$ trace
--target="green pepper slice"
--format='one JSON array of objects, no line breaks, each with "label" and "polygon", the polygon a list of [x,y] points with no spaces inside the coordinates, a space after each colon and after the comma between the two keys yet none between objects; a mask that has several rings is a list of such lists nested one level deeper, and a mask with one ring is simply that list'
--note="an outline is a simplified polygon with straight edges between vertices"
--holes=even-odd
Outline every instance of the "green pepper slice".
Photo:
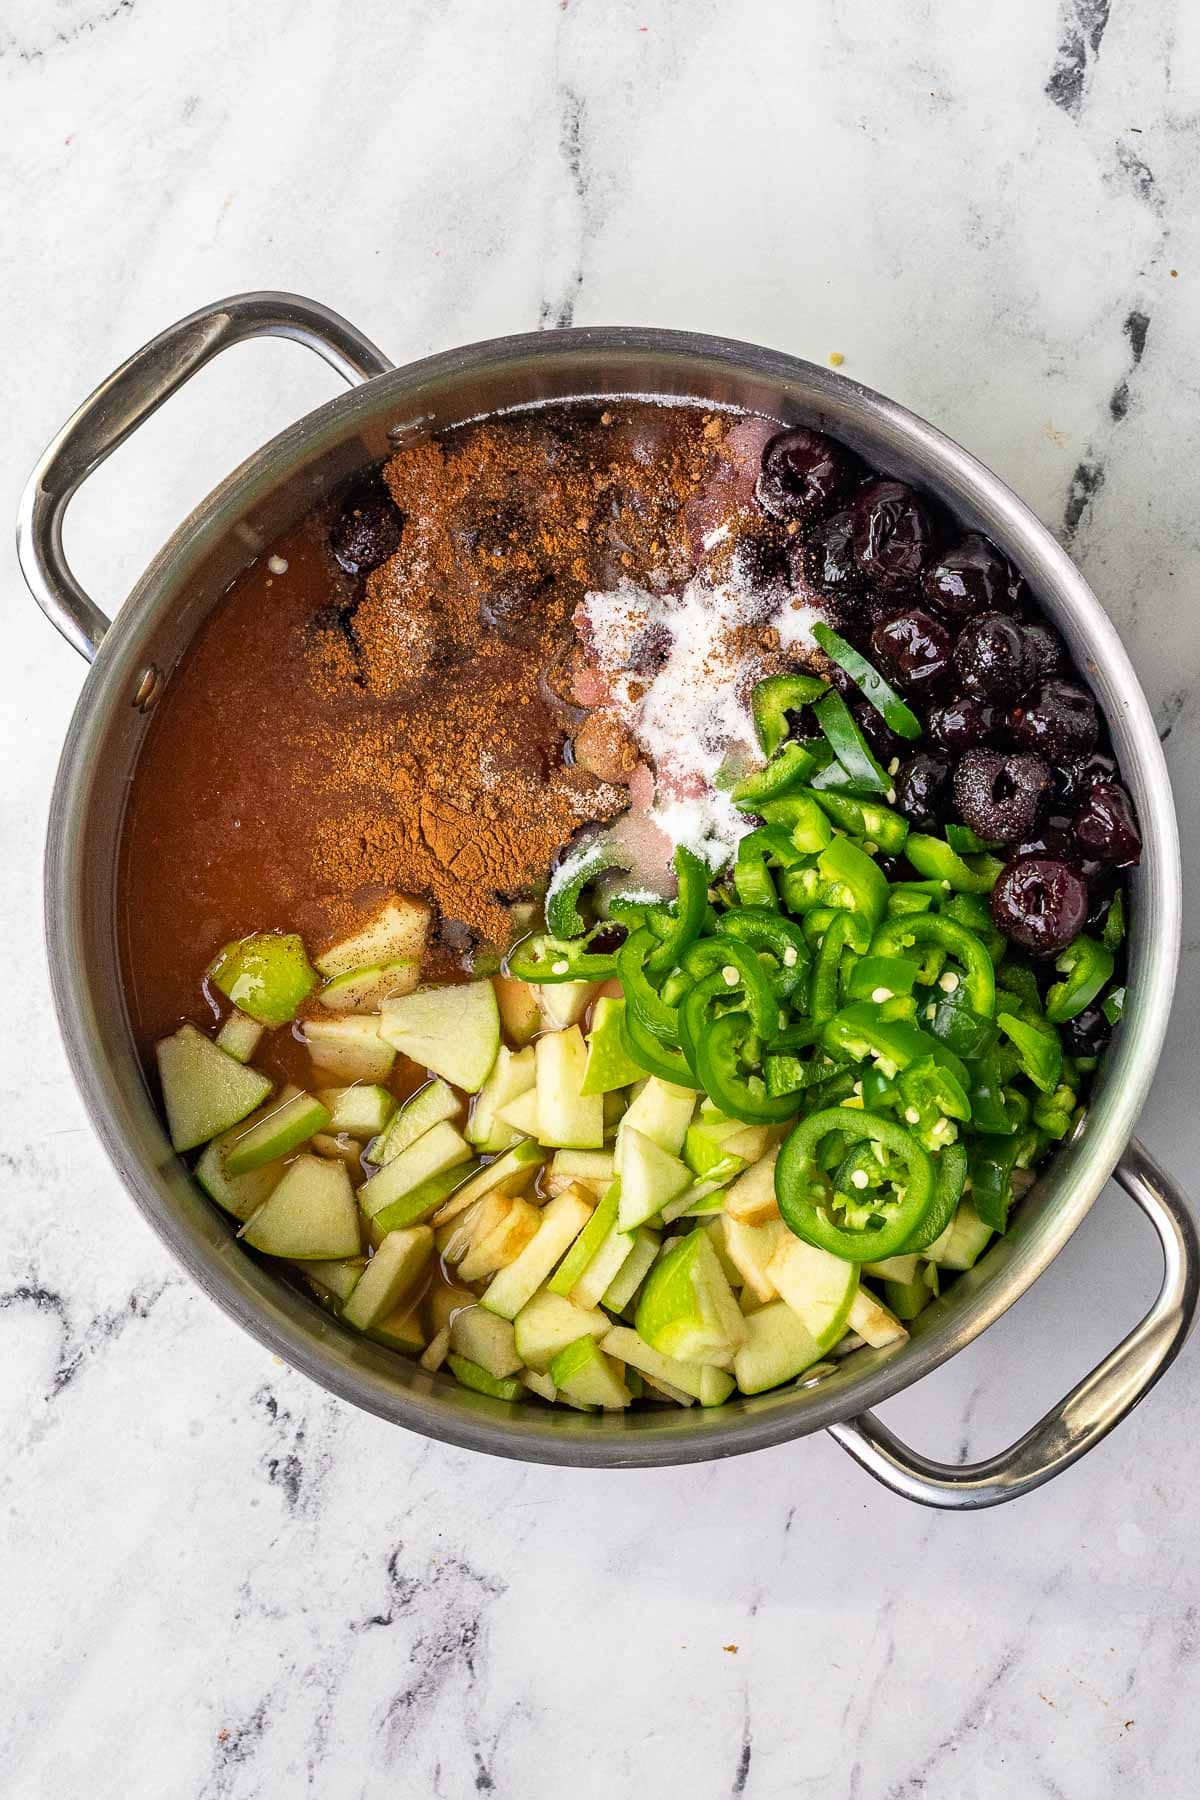
[{"label": "green pepper slice", "polygon": [[1052,1093],[1058,1084],[1062,1071],[1062,1051],[1057,1032],[1052,1028],[1034,1025],[1009,1012],[1001,1012],[997,1016],[996,1022],[1001,1031],[1010,1039],[1018,1054],[1023,1072],[1044,1094]]},{"label": "green pepper slice", "polygon": [[823,903],[860,914],[874,930],[883,918],[887,904],[888,884],[881,870],[865,851],[846,837],[835,837],[818,858],[817,869],[820,880],[819,897]]},{"label": "green pepper slice", "polygon": [[813,787],[810,791],[823,810],[843,831],[874,843],[887,854],[898,854],[903,848],[909,833],[909,823],[902,815],[881,804],[849,794]]},{"label": "green pepper slice", "polygon": [[504,961],[504,968],[510,977],[529,982],[548,984],[571,981],[607,979],[616,971],[616,957],[614,952],[593,952],[588,948],[598,935],[611,928],[602,922],[583,938],[559,939],[546,934],[534,934],[521,941],[509,951]]},{"label": "green pepper slice", "polygon": [[730,794],[734,804],[745,810],[755,812],[760,810],[759,803],[780,797],[809,779],[816,767],[815,759],[800,742],[793,740],[782,743],[762,768],[754,771],[737,783]]},{"label": "green pepper slice", "polygon": [[970,1065],[970,1078],[968,1091],[973,1123],[979,1132],[994,1135],[1009,1135],[1019,1128],[1021,1120],[1011,1102],[1012,1092],[1004,1087],[998,1049],[993,1047]]},{"label": "green pepper slice", "polygon": [[900,1071],[897,1080],[900,1097],[900,1118],[914,1131],[925,1148],[931,1151],[940,1151],[955,1140],[957,1131],[951,1120],[968,1121],[971,1111],[966,1085],[932,1055],[917,1059]]},{"label": "green pepper slice", "polygon": [[919,719],[873,665],[842,637],[822,620],[813,626],[813,637],[821,649],[848,674],[893,732],[904,739],[914,740],[922,736]]},{"label": "green pepper slice", "polygon": [[811,963],[811,952],[800,928],[771,909],[743,906],[725,913],[717,922],[716,930],[719,937],[732,937],[773,956],[777,965],[770,977],[774,992],[779,1000],[788,1000],[802,987],[807,978]]},{"label": "green pepper slice", "polygon": [[969,1157],[973,1206],[982,1223],[1001,1233],[1005,1233],[1012,1196],[1012,1175],[1015,1168],[1027,1162],[1035,1143],[1030,1133],[1010,1137],[979,1137],[972,1146]]},{"label": "green pepper slice", "polygon": [[615,972],[621,982],[627,1004],[627,1015],[634,1014],[647,1032],[661,1043],[674,1048],[678,1043],[678,1018],[676,1008],[666,1002],[651,982],[646,971],[647,960],[660,941],[651,930],[644,928],[631,932],[615,956]]},{"label": "green pepper slice", "polygon": [[919,913],[896,916],[884,921],[875,932],[870,948],[872,955],[896,955],[912,945],[929,944],[943,949],[961,965],[967,1000],[977,1014],[989,1018],[995,1010],[995,970],[985,945],[969,930],[942,914]]},{"label": "green pepper slice", "polygon": [[671,924],[662,941],[647,955],[645,965],[649,975],[664,974],[680,962],[684,951],[698,936],[704,924],[708,906],[709,873],[703,861],[683,845],[675,850],[674,863],[678,884],[678,891],[670,913]]},{"label": "green pepper slice", "polygon": [[821,938],[812,975],[809,1010],[814,1023],[822,1025],[837,1013],[842,983],[843,954],[848,950],[860,954],[866,949],[870,938],[870,927],[860,914],[848,911],[839,911],[832,914]]},{"label": "green pepper slice", "polygon": [[961,856],[989,852],[1002,847],[997,841],[980,838],[967,826],[951,822],[944,825],[944,836],[951,849]]},{"label": "green pepper slice", "polygon": [[848,999],[870,1000],[879,1005],[898,994],[905,995],[911,994],[918,972],[917,964],[906,958],[866,954],[854,963],[848,977],[845,990]]},{"label": "green pepper slice", "polygon": [[839,1060],[863,1061],[868,1057],[876,1057],[890,1077],[922,1058],[931,1058],[950,1073],[959,1086],[966,1090],[969,1078],[965,1065],[943,1044],[906,1019],[884,1017],[881,1007],[860,1000],[842,1008],[823,1027],[823,1042],[828,1053]]},{"label": "green pepper slice", "polygon": [[1125,906],[1122,892],[1119,890],[1114,896],[1106,913],[1102,933],[1102,940],[1105,947],[1114,953],[1125,938]]},{"label": "green pepper slice", "polygon": [[648,1073],[679,1086],[699,1089],[701,1085],[681,1052],[668,1047],[647,1030],[627,1004],[620,1021],[619,1034],[621,1047],[629,1058]]},{"label": "green pepper slice", "polygon": [[996,1029],[992,1021],[974,1012],[961,985],[955,992],[936,1003],[930,1023],[931,1033],[960,1058],[968,1062],[978,1060],[994,1048],[997,1040]]},{"label": "green pepper slice", "polygon": [[1126,996],[1126,986],[1121,986],[1115,989],[1103,1000],[1101,1009],[1109,1025],[1114,1028],[1122,1017],[1124,1009]]},{"label": "green pepper slice", "polygon": [[801,855],[815,853],[822,850],[830,843],[833,833],[828,819],[812,794],[807,790],[760,802],[752,809],[772,827],[784,829],[788,832],[793,847]]},{"label": "green pepper slice", "polygon": [[798,712],[818,699],[828,689],[828,682],[823,678],[805,674],[795,673],[769,677],[757,684],[751,695],[751,709],[758,741],[764,755],[769,759],[789,735],[788,712]]},{"label": "green pepper slice", "polygon": [[1094,1001],[1111,978],[1115,967],[1114,953],[1102,942],[1082,933],[1072,941],[1057,958],[1055,967],[1067,979],[1050,986],[1046,1002],[1046,1018],[1053,1024],[1062,1024],[1075,1017]]},{"label": "green pepper slice", "polygon": [[932,1245],[950,1223],[964,1189],[969,1166],[968,1152],[961,1143],[952,1143],[940,1152],[937,1160],[934,1197],[926,1214],[912,1235],[902,1247],[901,1254],[916,1254]]},{"label": "green pepper slice", "polygon": [[[935,1196],[934,1162],[911,1133],[888,1117],[849,1107],[831,1107],[808,1115],[793,1128],[780,1150],[776,1166],[776,1194],[782,1219],[795,1236],[853,1263],[882,1260],[898,1252],[920,1226]],[[868,1139],[898,1166],[903,1175],[894,1202],[873,1211],[870,1221],[860,1229],[839,1224],[833,1214],[842,1202],[819,1167],[818,1150],[829,1133],[839,1133],[852,1145]],[[845,1196],[853,1208],[861,1203],[858,1194]]]},{"label": "green pepper slice", "polygon": [[756,1070],[747,1067],[749,1046],[757,1037],[752,1019],[747,1012],[731,1012],[711,1021],[695,1040],[696,1072],[710,1098],[727,1115],[752,1123],[781,1123],[795,1115],[798,1107],[792,1094],[769,1094],[762,1075]]},{"label": "green pepper slice", "polygon": [[1035,1126],[1053,1140],[1060,1140],[1066,1136],[1073,1123],[1078,1097],[1074,1088],[1061,1082],[1050,1095],[1038,1094],[1034,1100],[1032,1117]]},{"label": "green pepper slice", "polygon": [[[740,991],[757,1033],[763,1037],[774,1037],[779,1031],[779,1006],[769,977],[755,947],[724,934],[696,942],[685,952],[684,971],[695,983],[718,982],[713,992],[731,999]],[[696,990],[692,988],[682,1004],[689,1005]]]},{"label": "green pepper slice", "polygon": [[[842,697],[831,689],[815,705],[814,712],[838,763],[854,785],[872,792],[888,793],[891,788],[891,780],[873,754],[862,732]],[[823,772],[814,779],[814,787],[823,788],[826,784]]]},{"label": "green pepper slice", "polygon": [[921,882],[895,882],[890,884],[886,911],[889,916],[930,911],[944,890],[940,882],[925,881]]},{"label": "green pepper slice", "polygon": [[989,893],[999,878],[1003,865],[990,855],[979,856],[970,864],[941,839],[926,834],[910,832],[906,842],[905,853],[910,863],[923,876],[942,881],[948,888],[969,893]]},{"label": "green pepper slice", "polygon": [[[597,842],[572,872],[563,878],[560,870],[552,875],[545,900],[545,918],[548,936],[559,939],[568,939],[582,935],[587,928],[578,908],[578,902],[585,887],[600,874],[611,868],[628,868],[626,857],[609,843]],[[570,869],[569,861],[561,868]]]}]

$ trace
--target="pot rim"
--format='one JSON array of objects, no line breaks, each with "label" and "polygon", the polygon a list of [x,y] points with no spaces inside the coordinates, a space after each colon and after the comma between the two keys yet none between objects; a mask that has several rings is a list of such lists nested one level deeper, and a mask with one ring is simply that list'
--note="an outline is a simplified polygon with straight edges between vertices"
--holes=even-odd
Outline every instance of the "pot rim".
[{"label": "pot rim", "polygon": [[[648,328],[589,327],[497,338],[431,356],[380,375],[297,420],[236,468],[183,522],[147,567],[103,640],[72,717],[55,781],[46,846],[46,934],[55,1005],[73,1073],[108,1156],[149,1223],[206,1293],[260,1342],[338,1396],[395,1423],[459,1446],[524,1460],[595,1467],[657,1466],[722,1457],[774,1445],[853,1417],[918,1381],[979,1335],[1040,1276],[1093,1204],[1127,1142],[1154,1073],[1168,1020],[1181,932],[1181,878],[1177,830],[1165,763],[1148,706],[1115,628],[1066,552],[1007,485],[942,432],[890,399],[815,364],[736,340]],[[1023,1227],[997,1243],[954,1291],[968,1295],[891,1356],[860,1351],[816,1390],[786,1389],[718,1409],[597,1419],[490,1401],[418,1369],[399,1387],[394,1354],[347,1333],[241,1251],[224,1221],[184,1215],[178,1160],[168,1154],[157,1170],[134,1146],[149,1098],[125,1094],[113,1068],[96,1060],[88,1042],[93,1005],[79,928],[81,861],[90,770],[107,720],[136,687],[147,626],[171,607],[208,555],[248,510],[322,451],[388,411],[404,416],[471,374],[527,363],[569,363],[583,354],[614,365],[636,356],[696,366],[695,399],[705,402],[703,376],[724,366],[777,386],[783,416],[810,417],[827,409],[845,435],[858,421],[866,438],[885,433],[969,521],[978,521],[1021,568],[1089,674],[1122,749],[1122,770],[1134,788],[1145,841],[1131,948],[1130,1003],[1082,1132],[1052,1159],[1053,1198]],[[680,402],[686,393],[646,391],[636,397]],[[633,398],[628,386],[598,391]]]}]

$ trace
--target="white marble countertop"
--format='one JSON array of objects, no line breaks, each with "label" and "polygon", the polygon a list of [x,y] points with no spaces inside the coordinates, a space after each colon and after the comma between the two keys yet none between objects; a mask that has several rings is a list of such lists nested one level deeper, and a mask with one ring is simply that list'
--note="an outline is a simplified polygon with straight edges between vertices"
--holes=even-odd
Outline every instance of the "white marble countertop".
[{"label": "white marble countertop", "polygon": [[[882,1492],[827,1439],[694,1470],[586,1475],[489,1461],[401,1434],[332,1400],[239,1333],[181,1276],[125,1198],[82,1117],[52,1020],[39,936],[39,854],[55,761],[84,667],[35,612],[6,550],[2,928],[16,980],[0,1040],[4,1230],[0,1254],[0,1592],[0,1789],[6,1796],[251,1797],[682,1794],[917,1800],[1180,1795],[1194,1787],[1200,1599],[1192,1509],[1200,1474],[1196,1345],[1139,1412],[1080,1466],[1021,1505],[966,1519],[923,1513]],[[1197,940],[1200,365],[1200,14],[1169,0],[1017,0],[984,9],[949,0],[508,0],[394,0],[394,4],[31,0],[0,23],[2,492],[11,511],[34,456],[80,398],[132,348],[199,302],[258,285],[306,291],[343,310],[399,360],[482,336],[572,321],[688,325],[828,358],[936,421],[996,467],[1068,542],[1121,629],[1167,740],[1191,877],[1180,1000],[1143,1136],[1182,1177],[1197,1166]],[[1015,1436],[1134,1322],[1158,1279],[1150,1235],[1111,1189],[1035,1291],[969,1351],[884,1413],[922,1449],[979,1455]],[[110,608],[178,517],[244,452],[336,388],[329,371],[290,347],[272,343],[231,354],[163,412],[93,483],[72,513],[70,547],[86,584]]]}]

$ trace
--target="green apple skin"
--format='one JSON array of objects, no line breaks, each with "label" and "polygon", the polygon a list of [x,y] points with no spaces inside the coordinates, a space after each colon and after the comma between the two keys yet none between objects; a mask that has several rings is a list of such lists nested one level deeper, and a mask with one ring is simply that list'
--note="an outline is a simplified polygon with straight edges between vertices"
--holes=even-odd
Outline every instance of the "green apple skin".
[{"label": "green apple skin", "polygon": [[290,1022],[317,984],[318,976],[309,962],[303,941],[296,933],[264,932],[225,945],[208,970],[209,977],[238,1009],[271,1028]]},{"label": "green apple skin", "polygon": [[581,1089],[583,1095],[605,1094],[631,1085],[644,1078],[645,1072],[628,1057],[621,1044],[621,1022],[625,1009],[625,1001],[609,996],[601,996],[595,1004],[591,1028],[588,1035],[588,1050],[586,1070]]}]

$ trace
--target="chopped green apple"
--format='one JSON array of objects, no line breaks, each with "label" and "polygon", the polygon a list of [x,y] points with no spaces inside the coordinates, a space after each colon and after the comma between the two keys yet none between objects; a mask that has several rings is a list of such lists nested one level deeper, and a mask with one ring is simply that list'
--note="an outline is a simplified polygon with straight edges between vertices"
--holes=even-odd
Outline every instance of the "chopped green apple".
[{"label": "chopped green apple", "polygon": [[705,1227],[697,1227],[685,1236],[676,1239],[653,1267],[640,1293],[635,1322],[637,1331],[653,1348],[684,1361],[708,1362],[727,1367],[745,1335],[746,1324]]},{"label": "chopped green apple", "polygon": [[434,1215],[460,1187],[473,1178],[482,1165],[473,1159],[451,1165],[428,1177],[384,1206],[371,1216],[369,1225],[380,1235],[415,1224],[430,1222]]},{"label": "chopped green apple", "polygon": [[725,1209],[729,1216],[749,1225],[761,1225],[780,1216],[775,1191],[775,1167],[777,1153],[773,1151],[745,1171],[726,1192]]},{"label": "chopped green apple", "polygon": [[611,1283],[618,1275],[633,1251],[635,1238],[633,1233],[624,1232],[614,1223],[580,1277],[571,1290],[570,1297],[580,1307],[592,1307],[599,1304]]},{"label": "chopped green apple", "polygon": [[581,1092],[587,1057],[583,1036],[576,1024],[560,1031],[543,1035],[535,1044],[537,1110],[537,1136],[546,1146],[582,1149],[601,1149],[604,1141],[603,1102],[601,1095],[585,1096]]},{"label": "chopped green apple", "polygon": [[394,1312],[383,1319],[370,1330],[371,1337],[411,1355],[421,1352],[426,1347],[427,1335],[420,1318],[419,1304],[405,1302]]},{"label": "chopped green apple", "polygon": [[524,1390],[521,1380],[516,1377],[496,1378],[471,1359],[452,1353],[447,1356],[447,1364],[460,1385],[473,1391],[501,1401],[514,1402],[520,1399]]},{"label": "chopped green apple", "polygon": [[331,1011],[347,1013],[376,1013],[385,1000],[402,996],[415,990],[419,982],[420,966],[416,960],[398,960],[384,964],[354,968],[328,981],[317,996],[321,1005]]},{"label": "chopped green apple", "polygon": [[458,1270],[461,1279],[467,1282],[482,1281],[514,1261],[532,1239],[539,1227],[541,1219],[540,1208],[520,1196],[503,1196],[503,1214],[489,1230],[473,1235],[472,1243]]},{"label": "chopped green apple", "polygon": [[696,1400],[700,1400],[705,1389],[703,1366],[666,1355],[646,1343],[637,1332],[626,1327],[613,1327],[601,1341],[601,1346],[607,1353],[656,1382],[679,1390]]},{"label": "chopped green apple", "polygon": [[965,1199],[959,1205],[954,1217],[944,1233],[922,1253],[926,1260],[947,1269],[964,1270],[971,1268],[988,1244],[993,1234],[991,1229],[980,1220],[972,1203]]},{"label": "chopped green apple", "polygon": [[601,1304],[610,1312],[621,1314],[629,1307],[657,1257],[661,1241],[658,1233],[643,1226],[633,1233],[633,1246],[627,1258],[601,1298]]},{"label": "chopped green apple", "polygon": [[224,1170],[232,1176],[243,1174],[284,1156],[311,1138],[315,1133],[324,1131],[331,1121],[329,1111],[313,1094],[298,1093],[269,1110],[258,1122],[240,1128],[224,1155]]},{"label": "chopped green apple", "polygon": [[812,1336],[796,1313],[781,1300],[762,1306],[744,1319],[745,1336],[733,1359],[733,1372],[738,1388],[746,1395],[756,1394],[795,1378],[820,1359],[821,1352]]},{"label": "chopped green apple", "polygon": [[769,1128],[750,1124],[724,1116],[707,1101],[702,1101],[695,1120],[689,1127],[683,1150],[684,1157],[698,1179],[713,1179],[725,1174],[733,1175],[765,1154],[770,1140]]},{"label": "chopped green apple", "polygon": [[395,1050],[380,1037],[380,1021],[377,1015],[342,1015],[329,1019],[307,1018],[303,1025],[303,1036],[315,1064],[336,1082],[382,1082],[390,1075],[395,1059]]},{"label": "chopped green apple", "polygon": [[547,1192],[553,1195],[576,1181],[598,1193],[603,1195],[613,1180],[613,1154],[606,1151],[580,1151],[561,1149],[554,1154],[547,1170],[545,1183]]},{"label": "chopped green apple", "polygon": [[795,1237],[779,1222],[780,1240],[767,1271],[779,1295],[804,1323],[822,1354],[837,1343],[846,1330],[850,1313],[860,1290],[858,1266]]},{"label": "chopped green apple", "polygon": [[730,1396],[736,1384],[733,1375],[725,1370],[716,1368],[710,1365],[701,1365],[701,1383],[700,1404],[705,1407],[720,1406]]},{"label": "chopped green apple", "polygon": [[545,1153],[538,1144],[525,1140],[483,1167],[443,1205],[434,1220],[435,1225],[442,1225],[466,1210],[487,1194],[502,1188],[507,1193],[517,1192],[527,1186],[545,1160]]},{"label": "chopped green apple", "polygon": [[192,1025],[186,1024],[156,1045],[157,1062],[171,1141],[176,1151],[187,1151],[222,1133],[256,1109],[270,1093],[272,1084],[265,1075],[246,1067]]},{"label": "chopped green apple", "polygon": [[524,1367],[519,1373],[519,1379],[525,1387],[547,1402],[552,1403],[557,1399],[557,1391],[549,1376]]},{"label": "chopped green apple", "polygon": [[405,1150],[381,1167],[359,1190],[359,1205],[367,1217],[372,1217],[413,1191],[430,1179],[471,1160],[471,1148],[459,1131],[447,1121],[442,1121],[420,1137]]},{"label": "chopped green apple", "polygon": [[915,1253],[910,1255],[899,1255],[877,1262],[864,1263],[860,1265],[860,1274],[870,1279],[896,1282],[906,1284],[913,1282],[918,1278],[920,1259]]},{"label": "chopped green apple", "polygon": [[547,1284],[550,1292],[564,1297],[569,1296],[617,1222],[619,1198],[619,1184],[614,1182],[600,1200],[587,1223]]},{"label": "chopped green apple", "polygon": [[[497,1154],[512,1146],[521,1134],[511,1125],[497,1119],[497,1111],[534,1089],[536,1077],[535,1055],[532,1047],[515,1052],[501,1044],[490,1074],[473,1102],[465,1135],[483,1154]],[[536,1129],[524,1135],[536,1136]]]},{"label": "chopped green apple", "polygon": [[328,979],[371,966],[379,966],[398,961],[420,965],[424,952],[430,924],[430,909],[424,902],[397,895],[384,904],[363,929],[339,941],[315,958],[316,969]]},{"label": "chopped green apple", "polygon": [[494,988],[488,979],[430,987],[382,1004],[380,1031],[383,1039],[395,1049],[468,1093],[478,1093],[492,1068],[500,1046],[499,1016]]},{"label": "chopped green apple", "polygon": [[622,1044],[621,1025],[625,1010],[625,1001],[603,994],[596,1002],[587,1041],[587,1063],[581,1090],[584,1095],[604,1094],[642,1081],[645,1072],[628,1056]]},{"label": "chopped green apple", "polygon": [[574,1187],[551,1199],[543,1210],[538,1231],[519,1257],[496,1275],[482,1296],[482,1306],[512,1320],[544,1283],[592,1215],[591,1198]]},{"label": "chopped green apple", "polygon": [[320,1155],[343,1161],[349,1171],[353,1180],[361,1180],[363,1147],[361,1141],[345,1134],[333,1135],[324,1132],[314,1133],[309,1143],[309,1148]]},{"label": "chopped green apple", "polygon": [[907,1324],[917,1318],[934,1297],[923,1277],[917,1276],[912,1281],[906,1282],[890,1279],[884,1279],[884,1294],[888,1307],[897,1319]]},{"label": "chopped green apple", "polygon": [[600,984],[583,981],[567,981],[563,982],[537,984],[535,991],[535,1000],[540,1012],[542,1025],[545,1029],[558,1032],[581,1022]]},{"label": "chopped green apple", "polygon": [[415,1092],[395,1113],[381,1139],[373,1148],[372,1160],[381,1166],[391,1161],[427,1131],[443,1121],[456,1121],[460,1114],[461,1103],[451,1087],[438,1077]]},{"label": "chopped green apple", "polygon": [[523,1363],[538,1372],[546,1373],[554,1356],[562,1349],[586,1334],[602,1339],[611,1330],[611,1323],[601,1310],[594,1308],[585,1309],[547,1288],[537,1292],[517,1314],[513,1322],[516,1349]]},{"label": "chopped green apple", "polygon": [[308,959],[303,940],[295,933],[263,932],[226,944],[209,967],[208,978],[240,1010],[265,1025],[274,1027],[291,1021],[316,984],[318,978]]},{"label": "chopped green apple", "polygon": [[696,1102],[696,1092],[673,1084],[652,1075],[643,1084],[624,1115],[621,1131],[636,1130],[674,1158],[681,1155]]},{"label": "chopped green apple", "polygon": [[367,1262],[365,1256],[332,1260],[322,1259],[297,1263],[297,1267],[309,1282],[314,1284],[340,1305],[347,1300],[361,1276]]},{"label": "chopped green apple", "polygon": [[285,1166],[282,1161],[272,1162],[238,1176],[230,1176],[224,1166],[223,1150],[231,1140],[231,1134],[225,1134],[206,1146],[195,1166],[194,1174],[201,1187],[217,1204],[241,1222],[245,1222],[266,1199],[282,1176]]},{"label": "chopped green apple", "polygon": [[539,1134],[538,1096],[536,1085],[507,1102],[495,1114],[498,1127],[510,1131],[515,1139],[522,1137],[537,1138]]},{"label": "chopped green apple", "polygon": [[516,1349],[514,1325],[476,1305],[456,1311],[450,1325],[450,1346],[457,1355],[467,1357],[498,1379],[514,1374],[520,1369],[524,1360]]},{"label": "chopped green apple", "polygon": [[907,1339],[908,1333],[904,1325],[866,1289],[860,1286],[854,1296],[845,1321],[845,1329],[858,1335],[872,1348],[881,1348]]},{"label": "chopped green apple", "polygon": [[542,1019],[535,992],[530,984],[507,976],[497,975],[492,978],[502,1025],[506,1035],[517,1048],[524,1048],[542,1028]]},{"label": "chopped green apple", "polygon": [[350,1086],[320,1090],[318,1097],[330,1113],[330,1130],[334,1133],[342,1132],[365,1141],[383,1132],[396,1108],[395,1099],[387,1089],[377,1084],[354,1084]]},{"label": "chopped green apple", "polygon": [[221,1025],[215,1041],[218,1047],[243,1064],[249,1063],[255,1054],[265,1029],[262,1023],[247,1014],[235,1009]]},{"label": "chopped green apple", "polygon": [[243,1226],[239,1234],[252,1247],[264,1253],[297,1261],[334,1260],[357,1256],[361,1248],[359,1220],[349,1176],[343,1164],[304,1153],[289,1164],[268,1198]]},{"label": "chopped green apple", "polygon": [[620,1174],[619,1227],[629,1233],[660,1213],[664,1206],[691,1186],[691,1177],[685,1164],[628,1123],[628,1114],[621,1127],[619,1164]]},{"label": "chopped green apple", "polygon": [[726,1182],[710,1180],[693,1182],[679,1195],[662,1207],[662,1220],[665,1226],[681,1216],[708,1218],[723,1214]]},{"label": "chopped green apple", "polygon": [[605,1410],[621,1410],[630,1405],[632,1397],[613,1360],[602,1351],[592,1335],[584,1335],[557,1353],[550,1365],[548,1373],[552,1382],[569,1397],[586,1405],[596,1405]]},{"label": "chopped green apple", "polygon": [[724,1213],[721,1221],[724,1233],[725,1249],[729,1260],[739,1272],[742,1284],[764,1303],[780,1296],[772,1276],[770,1266],[783,1238],[796,1243],[781,1220],[771,1220],[762,1225],[748,1225]]},{"label": "chopped green apple", "polygon": [[429,1270],[433,1252],[433,1233],[427,1225],[418,1225],[388,1234],[369,1262],[343,1310],[344,1321],[363,1332],[372,1329],[412,1297]]}]

